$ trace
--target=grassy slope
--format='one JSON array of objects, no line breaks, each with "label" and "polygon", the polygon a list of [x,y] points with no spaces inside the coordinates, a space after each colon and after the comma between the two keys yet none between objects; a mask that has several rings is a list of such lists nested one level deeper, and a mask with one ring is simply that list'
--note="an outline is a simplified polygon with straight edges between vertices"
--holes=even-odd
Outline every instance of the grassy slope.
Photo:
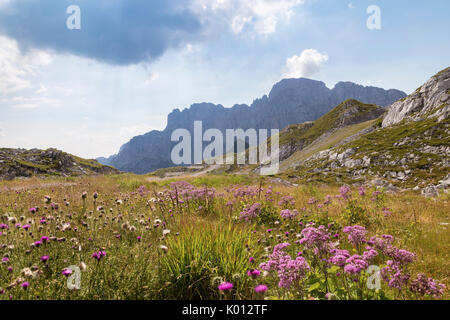
[{"label": "grassy slope", "polygon": [[334,146],[343,140],[358,133],[359,132],[373,125],[377,120],[371,120],[365,122],[338,129],[333,132],[329,136],[322,140],[313,143],[309,145],[304,149],[300,150],[295,153],[290,157],[281,163],[281,167],[280,167],[282,171],[289,168],[292,164],[306,159],[314,154],[319,152],[330,148]]}]

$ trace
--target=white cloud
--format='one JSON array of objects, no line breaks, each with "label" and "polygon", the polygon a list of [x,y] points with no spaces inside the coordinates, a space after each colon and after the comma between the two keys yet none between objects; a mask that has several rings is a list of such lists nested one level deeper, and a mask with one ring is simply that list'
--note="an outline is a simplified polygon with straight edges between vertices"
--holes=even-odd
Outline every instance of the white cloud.
[{"label": "white cloud", "polygon": [[192,0],[192,9],[207,21],[214,24],[218,21],[224,22],[229,25],[233,32],[236,34],[242,33],[246,26],[258,34],[267,35],[275,32],[280,21],[288,23],[294,12],[294,8],[305,2],[303,0]]},{"label": "white cloud", "polygon": [[16,41],[6,37],[0,36],[0,91],[3,93],[15,92],[32,87],[31,77],[35,75],[42,67],[51,63],[54,58],[46,52],[38,50],[32,50],[23,55],[20,50]]},{"label": "white cloud", "polygon": [[305,49],[299,56],[295,55],[287,59],[284,73],[282,78],[293,78],[308,77],[320,71],[321,66],[328,60],[328,55],[320,53],[315,49]]}]

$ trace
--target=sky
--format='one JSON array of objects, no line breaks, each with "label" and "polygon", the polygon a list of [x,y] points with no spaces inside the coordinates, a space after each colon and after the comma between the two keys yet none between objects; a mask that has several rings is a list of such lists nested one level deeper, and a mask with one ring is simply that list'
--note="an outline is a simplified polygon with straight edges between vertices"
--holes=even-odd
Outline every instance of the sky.
[{"label": "sky", "polygon": [[0,147],[43,148],[54,147],[85,158],[94,158],[117,153],[121,145],[133,137],[154,130],[163,130],[167,123],[167,115],[175,108],[183,109],[197,102],[211,102],[228,107],[242,103],[251,104],[253,100],[269,93],[274,84],[284,78],[305,77],[322,81],[331,89],[338,81],[347,81],[389,89],[394,88],[410,93],[437,72],[449,66],[450,0],[421,1],[399,0],[158,0],[0,0]]}]

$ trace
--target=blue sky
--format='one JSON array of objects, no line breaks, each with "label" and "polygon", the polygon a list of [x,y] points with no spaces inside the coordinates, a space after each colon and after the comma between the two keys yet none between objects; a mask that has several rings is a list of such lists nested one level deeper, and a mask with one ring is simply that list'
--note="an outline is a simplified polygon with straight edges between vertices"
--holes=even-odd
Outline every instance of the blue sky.
[{"label": "blue sky", "polygon": [[[168,113],[175,108],[183,109],[196,102],[212,102],[229,107],[236,103],[249,103],[270,91],[273,84],[285,77],[306,77],[323,81],[331,88],[337,81],[351,81],[365,85],[402,89],[409,94],[435,73],[449,65],[450,1],[362,0],[347,1],[329,0],[167,0],[163,1],[125,0],[0,0],[0,147],[44,148],[55,147],[71,153],[90,158],[117,153],[121,145],[134,136],[155,129],[164,129]],[[70,30],[66,27],[67,9],[71,5],[78,5],[81,11],[81,30]],[[370,5],[378,5],[381,13],[381,30],[368,30],[366,23],[370,15],[366,11]]]}]

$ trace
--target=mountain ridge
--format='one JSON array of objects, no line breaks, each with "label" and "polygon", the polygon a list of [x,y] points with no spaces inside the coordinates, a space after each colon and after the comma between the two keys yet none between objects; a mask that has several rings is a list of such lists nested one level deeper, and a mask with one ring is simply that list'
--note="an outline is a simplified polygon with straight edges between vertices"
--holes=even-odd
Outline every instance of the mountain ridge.
[{"label": "mountain ridge", "polygon": [[179,128],[188,129],[192,134],[194,121],[202,121],[204,130],[215,127],[224,133],[224,129],[239,128],[246,130],[250,128],[259,129],[282,129],[289,125],[316,120],[343,101],[351,98],[358,99],[365,103],[381,105],[385,107],[406,96],[404,92],[394,89],[386,90],[374,87],[367,87],[349,82],[339,82],[330,90],[324,82],[305,78],[297,79],[283,79],[274,85],[268,95],[255,99],[251,105],[237,104],[227,109],[223,105],[210,103],[195,103],[181,111],[178,107],[169,113],[166,128],[162,131],[151,131],[143,135],[134,137],[120,148],[119,153],[108,158],[97,158],[100,162],[106,165],[111,165],[122,171],[130,171],[136,173],[147,173],[160,168],[173,166],[170,159],[170,152],[174,144],[170,140],[171,132]]}]

